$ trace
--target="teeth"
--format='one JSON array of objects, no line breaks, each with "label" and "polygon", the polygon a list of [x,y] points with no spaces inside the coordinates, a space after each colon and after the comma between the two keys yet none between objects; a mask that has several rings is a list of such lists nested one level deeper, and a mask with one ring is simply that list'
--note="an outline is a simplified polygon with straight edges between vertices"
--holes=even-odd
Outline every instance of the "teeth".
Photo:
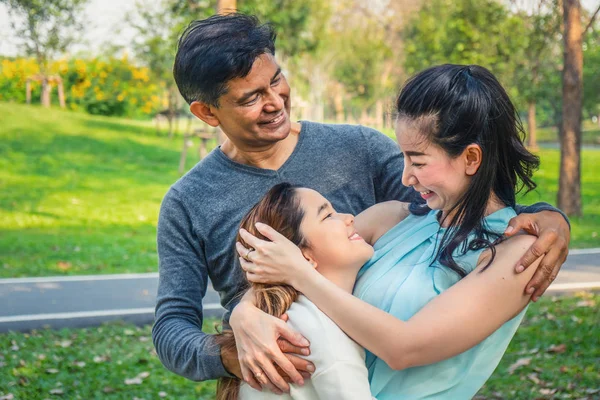
[{"label": "teeth", "polygon": [[431,193],[431,191],[421,191],[420,193],[424,195]]},{"label": "teeth", "polygon": [[350,239],[355,239],[361,237],[356,233],[355,233],[348,238]]}]

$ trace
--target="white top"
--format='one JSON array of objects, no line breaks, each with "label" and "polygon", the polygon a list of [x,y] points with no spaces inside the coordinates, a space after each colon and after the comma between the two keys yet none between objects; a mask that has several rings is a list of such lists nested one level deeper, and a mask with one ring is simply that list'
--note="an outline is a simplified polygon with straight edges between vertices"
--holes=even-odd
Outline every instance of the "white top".
[{"label": "white top", "polygon": [[274,394],[265,389],[262,393],[242,382],[239,394],[239,400],[286,400],[290,399],[297,400],[372,400],[368,379],[368,373],[365,363],[365,350],[347,336],[337,325],[308,299],[301,295],[292,305],[287,313],[289,317],[288,324],[310,341],[311,355],[304,357],[315,365],[315,371],[310,379],[305,379],[303,387],[290,383],[290,393],[281,395]]}]

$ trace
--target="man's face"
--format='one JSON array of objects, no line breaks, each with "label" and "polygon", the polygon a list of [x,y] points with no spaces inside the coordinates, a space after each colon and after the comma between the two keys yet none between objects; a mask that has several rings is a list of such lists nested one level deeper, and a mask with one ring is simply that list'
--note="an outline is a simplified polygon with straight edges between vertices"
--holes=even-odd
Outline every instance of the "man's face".
[{"label": "man's face", "polygon": [[263,54],[256,59],[249,74],[243,78],[235,78],[227,83],[228,92],[219,98],[219,108],[211,107],[211,111],[218,118],[222,131],[238,146],[245,146],[254,147],[270,144],[286,138],[291,130],[290,115],[290,88],[273,56],[269,54]]}]

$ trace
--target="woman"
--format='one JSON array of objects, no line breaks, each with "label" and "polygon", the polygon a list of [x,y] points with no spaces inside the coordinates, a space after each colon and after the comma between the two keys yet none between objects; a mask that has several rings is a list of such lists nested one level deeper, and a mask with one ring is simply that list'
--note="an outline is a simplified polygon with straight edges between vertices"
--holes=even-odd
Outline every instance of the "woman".
[{"label": "woman", "polygon": [[[359,233],[375,243],[375,254],[359,273],[353,296],[340,290],[318,274],[296,248],[270,228],[259,225],[259,231],[272,242],[257,239],[242,230],[242,237],[255,251],[237,248],[247,259],[240,262],[251,282],[279,282],[293,286],[320,308],[348,335],[368,350],[367,361],[372,394],[380,400],[393,399],[439,398],[464,399],[472,397],[495,369],[524,314],[529,298],[522,292],[535,268],[523,275],[515,275],[513,267],[535,238],[523,235],[497,243],[514,214],[515,195],[522,186],[533,190],[532,172],[539,164],[538,159],[526,150],[521,139],[522,128],[515,109],[503,88],[490,72],[479,66],[444,65],[425,70],[409,80],[400,93],[397,103],[398,118],[396,135],[405,159],[403,184],[415,188],[427,202],[427,208],[412,207],[410,216],[403,218],[401,205],[394,203],[376,206],[357,217],[356,226]],[[249,361],[249,331],[256,328],[244,316],[252,304],[246,299],[234,311],[230,319],[238,344],[238,354],[244,374],[262,375],[267,366],[258,359]],[[381,219],[381,207],[387,207],[387,218]]]},{"label": "woman", "polygon": [[[316,191],[304,188],[298,188],[286,183],[275,185],[241,221],[241,228],[261,237],[254,227],[256,222],[261,221],[276,229],[301,250],[304,257],[319,265],[320,273],[347,293],[351,293],[358,271],[373,254],[373,248],[356,235],[352,216],[346,214],[323,223],[319,208],[328,202]],[[344,334],[341,329],[311,302],[289,285],[266,285],[254,283],[250,285],[254,302],[261,310],[278,317],[287,312],[290,325],[311,341],[312,354],[308,357],[318,369],[303,387],[292,386],[290,394],[283,397],[290,399],[371,399],[364,350]],[[280,399],[276,394],[260,392],[245,384],[240,387],[240,380],[236,378],[221,378],[218,383],[217,400]],[[235,347],[235,341],[230,330],[217,337],[217,342],[222,346]]]}]

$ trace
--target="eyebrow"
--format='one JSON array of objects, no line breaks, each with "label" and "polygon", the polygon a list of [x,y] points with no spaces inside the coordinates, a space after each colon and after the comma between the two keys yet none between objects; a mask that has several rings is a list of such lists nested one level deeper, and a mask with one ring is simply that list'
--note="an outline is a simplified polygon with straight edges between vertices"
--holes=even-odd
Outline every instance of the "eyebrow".
[{"label": "eyebrow", "polygon": [[318,208],[317,215],[318,216],[325,210],[329,207],[329,203],[325,203],[323,204]]},{"label": "eyebrow", "polygon": [[[242,97],[237,100],[237,103],[242,104],[248,100],[251,97],[260,92],[264,90],[263,88],[258,88],[256,89],[251,91],[243,94]],[[277,70],[271,79],[271,82],[279,75],[281,74],[281,69],[279,66]]]},{"label": "eyebrow", "polygon": [[408,156],[422,156],[426,155],[426,154],[422,152],[412,151],[407,151],[403,153]]}]

